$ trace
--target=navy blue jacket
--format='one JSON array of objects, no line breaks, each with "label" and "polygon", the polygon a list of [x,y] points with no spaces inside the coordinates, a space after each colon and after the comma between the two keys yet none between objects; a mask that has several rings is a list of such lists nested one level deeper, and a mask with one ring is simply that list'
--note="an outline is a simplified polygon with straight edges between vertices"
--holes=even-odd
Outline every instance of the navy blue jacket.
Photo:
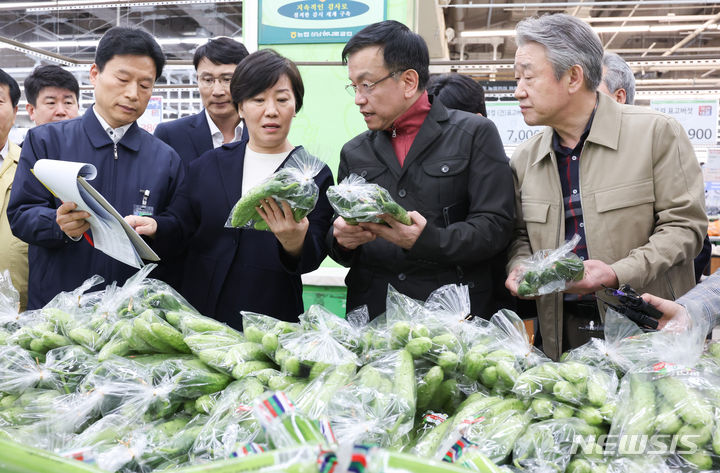
[{"label": "navy blue jacket", "polygon": [[133,123],[116,147],[118,159],[114,159],[114,144],[90,108],[83,116],[75,119],[43,125],[30,130],[26,137],[14,181],[7,213],[13,234],[29,244],[29,278],[28,309],[41,308],[58,293],[75,289],[86,279],[96,274],[104,277],[107,284],[115,280],[120,284],[137,271],[91,247],[85,239],[75,242],[62,232],[56,222],[56,210],[61,204],[34,176],[30,171],[38,159],[48,158],[93,164],[97,169],[97,178],[88,182],[110,202],[122,216],[134,213],[134,205],[142,203],[141,190],[151,190],[147,205],[154,207],[154,215],[166,209],[185,174],[185,165],[171,148]]},{"label": "navy blue jacket", "polygon": [[272,232],[229,228],[224,227],[232,208],[242,194],[242,180],[246,141],[240,141],[212,150],[190,164],[188,175],[167,212],[157,218],[157,230],[154,247],[163,258],[186,248],[187,254],[180,292],[199,312],[241,329],[241,309],[268,315],[284,320],[295,321],[303,311],[301,274],[315,270],[327,255],[325,236],[330,227],[333,211],[326,197],[326,189],[334,183],[331,171],[326,165],[315,178],[320,193],[315,209],[308,215],[309,227],[300,258],[294,258],[286,253]]},{"label": "navy blue jacket", "polygon": [[[210,130],[206,115],[204,108],[200,113],[175,120],[159,124],[155,130],[154,135],[172,147],[184,161],[188,164],[193,160],[199,157],[206,152],[213,149],[213,144]],[[247,128],[243,127],[243,139],[247,139]]]}]

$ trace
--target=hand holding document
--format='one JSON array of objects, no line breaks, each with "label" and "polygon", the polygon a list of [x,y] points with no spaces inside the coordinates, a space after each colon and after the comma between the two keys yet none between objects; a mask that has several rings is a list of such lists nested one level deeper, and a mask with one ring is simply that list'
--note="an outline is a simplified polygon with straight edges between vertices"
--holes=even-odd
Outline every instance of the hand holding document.
[{"label": "hand holding document", "polygon": [[86,181],[94,179],[97,173],[95,166],[90,164],[46,159],[36,161],[33,171],[38,180],[63,202],[74,202],[77,206],[76,210],[89,212],[90,216],[87,221],[90,225],[94,247],[115,259],[136,268],[144,266],[143,260],[160,261],[159,257],[123,219],[121,215]]}]

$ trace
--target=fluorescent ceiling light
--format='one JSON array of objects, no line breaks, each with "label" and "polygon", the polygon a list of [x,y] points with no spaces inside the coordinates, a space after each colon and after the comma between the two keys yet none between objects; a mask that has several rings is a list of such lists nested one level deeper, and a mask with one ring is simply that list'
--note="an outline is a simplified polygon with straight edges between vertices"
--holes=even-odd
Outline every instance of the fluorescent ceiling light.
[{"label": "fluorescent ceiling light", "polygon": [[[98,45],[99,39],[95,40],[86,39],[88,40],[69,40],[47,41],[37,41],[25,43],[29,46],[44,49],[63,48],[94,47]],[[188,44],[198,45],[206,43],[211,38],[203,37],[178,37],[176,38],[155,38],[159,45],[165,45]],[[231,39],[242,42],[244,39],[240,36],[236,36]]]},{"label": "fluorescent ceiling light", "polygon": [[55,0],[53,1],[44,1],[32,2],[28,1],[20,2],[3,2],[0,6],[0,10],[18,10],[25,9],[29,12],[37,12],[57,10],[90,9],[95,8],[122,7],[176,5],[209,4],[237,2],[239,0],[177,0],[173,1],[165,0]]},{"label": "fluorescent ceiling light", "polygon": [[[597,33],[619,33],[642,32],[667,32],[694,31],[700,28],[707,30],[718,30],[718,24],[702,25],[704,24],[671,24],[669,25],[635,25],[596,27],[592,29]],[[493,37],[510,37],[515,36],[515,30],[470,30],[461,32],[460,36],[464,38]]]},{"label": "fluorescent ceiling light", "polygon": [[515,30],[470,30],[468,31],[462,31],[460,34],[461,37],[469,38],[486,37],[495,37],[499,36],[504,37],[515,36]]}]

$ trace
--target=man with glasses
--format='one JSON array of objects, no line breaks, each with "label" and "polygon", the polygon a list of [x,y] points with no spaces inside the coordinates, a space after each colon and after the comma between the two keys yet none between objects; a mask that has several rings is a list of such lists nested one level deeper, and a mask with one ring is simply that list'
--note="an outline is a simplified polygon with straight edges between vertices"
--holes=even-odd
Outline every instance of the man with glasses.
[{"label": "man with glasses", "polygon": [[240,141],[243,135],[243,127],[233,103],[230,92],[230,82],[234,71],[239,62],[247,56],[248,52],[243,44],[227,37],[220,37],[209,41],[195,51],[193,62],[197,75],[198,87],[204,109],[197,114],[158,125],[154,134],[174,149],[187,164],[209,150],[220,147],[224,143]]},{"label": "man with glasses", "polygon": [[385,215],[385,224],[361,223],[356,226],[349,225],[341,218],[336,219],[329,234],[331,256],[338,262],[350,268],[346,281],[348,287],[347,310],[366,304],[372,317],[384,312],[388,284],[416,299],[426,299],[432,291],[445,284],[460,283],[469,287],[473,315],[488,317],[498,308],[492,295],[493,275],[489,260],[506,248],[511,236],[514,214],[512,174],[498,132],[491,121],[470,113],[448,109],[424,90],[429,78],[429,54],[424,39],[396,21],[384,21],[366,27],[351,38],[342,52],[342,59],[348,66],[350,83],[347,87],[369,129],[348,142],[342,149],[338,177],[339,181],[353,173],[387,189],[395,200],[409,211],[413,224],[406,226]]}]

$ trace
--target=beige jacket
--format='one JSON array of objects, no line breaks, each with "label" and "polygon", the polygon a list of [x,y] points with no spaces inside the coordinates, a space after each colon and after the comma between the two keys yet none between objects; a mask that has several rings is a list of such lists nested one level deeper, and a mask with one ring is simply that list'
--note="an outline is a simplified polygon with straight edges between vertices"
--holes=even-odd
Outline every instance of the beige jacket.
[{"label": "beige jacket", "polygon": [[[674,119],[645,107],[621,105],[600,93],[599,102],[589,135],[582,150],[580,162],[580,190],[589,257],[610,264],[621,284],[628,283],[640,293],[647,292],[669,299],[676,299],[694,286],[693,259],[699,252],[708,226],[704,206],[704,187],[700,167],[684,130]],[[509,253],[508,273],[536,250],[559,247],[564,239],[564,208],[556,160],[552,147],[552,128],[547,128],[518,147],[511,160],[516,190],[516,227]],[[545,352],[555,360],[561,355],[563,318],[561,293],[542,297],[537,300],[540,327]]]},{"label": "beige jacket", "polygon": [[13,284],[20,294],[20,302],[21,310],[24,310],[27,304],[28,276],[28,245],[14,236],[11,231],[7,215],[7,209],[13,180],[22,148],[9,141],[9,150],[8,157],[1,162],[0,169],[0,208],[2,212],[0,216],[0,272],[9,269]]}]

